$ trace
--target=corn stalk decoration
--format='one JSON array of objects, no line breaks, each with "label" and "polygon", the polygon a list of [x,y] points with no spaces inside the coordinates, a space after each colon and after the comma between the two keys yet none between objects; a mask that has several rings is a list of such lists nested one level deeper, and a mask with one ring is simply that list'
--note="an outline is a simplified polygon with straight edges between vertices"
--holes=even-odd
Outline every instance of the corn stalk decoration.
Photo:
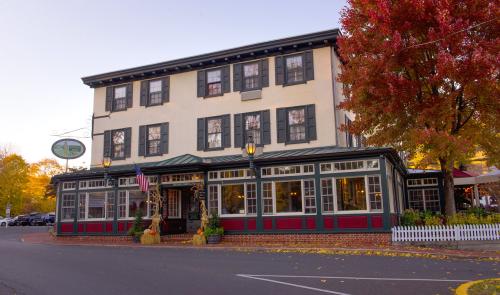
[{"label": "corn stalk decoration", "polygon": [[154,190],[150,190],[150,199],[152,211],[152,220],[151,224],[148,229],[144,230],[144,234],[141,237],[141,244],[160,244],[160,222],[161,220],[160,209],[162,205],[162,199],[160,191],[158,184]]}]

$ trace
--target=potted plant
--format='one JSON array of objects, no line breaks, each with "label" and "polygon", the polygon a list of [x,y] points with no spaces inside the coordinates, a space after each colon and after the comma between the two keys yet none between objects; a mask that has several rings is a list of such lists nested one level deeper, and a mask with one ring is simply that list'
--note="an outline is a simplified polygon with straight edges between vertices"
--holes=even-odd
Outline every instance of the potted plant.
[{"label": "potted plant", "polygon": [[209,223],[207,227],[204,232],[205,235],[207,239],[207,243],[210,244],[216,244],[221,242],[222,237],[224,233],[224,229],[220,226],[220,222],[219,217],[217,214],[213,214],[209,219]]},{"label": "potted plant", "polygon": [[129,229],[128,234],[128,235],[132,236],[132,238],[135,243],[139,243],[142,235],[143,234],[142,221],[142,216],[143,218],[142,211],[138,209],[135,215],[135,219],[132,227]]}]

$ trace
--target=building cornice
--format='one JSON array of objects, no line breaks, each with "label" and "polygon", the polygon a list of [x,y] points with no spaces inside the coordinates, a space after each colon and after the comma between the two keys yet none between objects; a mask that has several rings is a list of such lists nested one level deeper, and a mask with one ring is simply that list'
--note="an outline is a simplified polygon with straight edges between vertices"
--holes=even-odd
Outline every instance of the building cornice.
[{"label": "building cornice", "polygon": [[158,63],[116,71],[84,77],[82,79],[83,83],[93,88],[106,86],[116,84],[126,83],[132,81],[148,79],[161,76],[169,75],[211,67],[234,63],[271,56],[290,53],[315,48],[330,46],[335,46],[336,40],[340,33],[339,29],[333,29],[319,32],[269,41],[200,55]]}]

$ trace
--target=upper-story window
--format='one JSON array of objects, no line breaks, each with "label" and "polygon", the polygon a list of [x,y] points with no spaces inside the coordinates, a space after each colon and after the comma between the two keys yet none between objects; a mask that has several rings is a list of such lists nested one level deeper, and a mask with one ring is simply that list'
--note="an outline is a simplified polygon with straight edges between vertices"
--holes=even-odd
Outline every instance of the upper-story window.
[{"label": "upper-story window", "polygon": [[122,87],[118,87],[114,88],[113,106],[113,110],[116,111],[122,110],[126,109],[126,86],[120,86]]},{"label": "upper-story window", "polygon": [[251,114],[245,115],[245,136],[244,138],[248,140],[251,136],[254,142],[254,143],[258,145],[261,144],[261,118],[259,113],[253,113],[255,114]]},{"label": "upper-story window", "polygon": [[131,128],[123,128],[125,129],[109,130],[104,132],[104,157],[110,157],[113,159],[124,159],[130,156],[131,132]]},{"label": "upper-story window", "polygon": [[125,158],[125,131],[123,130],[116,130],[112,132],[112,146],[113,144],[112,151],[112,158]]},{"label": "upper-story window", "polygon": [[307,142],[311,140],[316,140],[316,131],[315,108],[314,104],[304,106],[285,108],[277,108],[278,143],[296,143]]},{"label": "upper-story window", "polygon": [[220,69],[216,70],[207,71],[207,95],[210,96],[217,96],[222,94],[222,73]]},{"label": "upper-story window", "polygon": [[162,155],[168,153],[168,143],[169,123],[162,123],[158,124],[139,126],[139,156],[157,156]]},{"label": "upper-story window", "polygon": [[207,120],[207,145],[209,149],[220,148],[222,147],[222,118],[213,118]]},{"label": "upper-story window", "polygon": [[146,80],[141,82],[141,90],[140,105],[149,107],[150,106],[154,106],[161,105],[164,103],[169,101],[169,84],[170,80],[169,76],[158,79],[150,80]]},{"label": "upper-story window", "polygon": [[243,92],[261,89],[269,86],[269,81],[268,58],[260,60],[246,63],[233,64],[233,91],[241,91]]},{"label": "upper-story window", "polygon": [[234,119],[235,125],[234,124],[235,147],[243,148],[247,144],[250,135],[256,145],[263,145],[271,143],[270,132],[270,110],[265,110],[263,111],[253,112],[237,114],[234,115]]},{"label": "upper-story window", "polygon": [[230,115],[225,115],[221,116],[205,118],[198,118],[197,150],[208,150],[221,149],[231,146],[230,131]]},{"label": "upper-story window", "polygon": [[295,56],[289,56],[285,58],[286,62],[286,70],[285,74],[287,83],[290,84],[296,83],[304,81],[304,77],[303,56],[301,55],[297,55]]},{"label": "upper-story window", "polygon": [[218,68],[198,71],[197,78],[197,97],[207,97],[220,96],[230,91],[230,70],[228,65]]},{"label": "upper-story window", "polygon": [[132,84],[130,84],[115,86],[110,86],[106,88],[106,92],[105,111],[122,111],[128,108],[132,107]]},{"label": "upper-story window", "polygon": [[313,51],[306,51],[301,53],[284,56],[276,56],[275,61],[276,70],[275,68],[276,80],[275,78],[276,85],[284,85],[284,86],[297,84],[304,83],[310,80],[314,80],[314,74]]}]

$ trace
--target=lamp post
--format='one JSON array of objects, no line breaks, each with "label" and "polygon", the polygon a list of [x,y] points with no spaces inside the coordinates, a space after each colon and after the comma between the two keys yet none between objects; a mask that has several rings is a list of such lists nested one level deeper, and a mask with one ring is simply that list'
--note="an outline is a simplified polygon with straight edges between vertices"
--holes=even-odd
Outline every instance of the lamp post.
[{"label": "lamp post", "polygon": [[113,179],[108,175],[109,169],[112,163],[112,159],[109,157],[104,157],[102,161],[102,165],[104,169],[104,172],[105,186],[107,186],[109,182],[112,186],[114,186],[114,179]]},{"label": "lamp post", "polygon": [[253,139],[253,136],[249,135],[248,138],[245,148],[246,148],[246,152],[248,156],[249,162],[249,167],[253,172],[256,178],[258,178],[258,171],[255,166],[253,160],[254,162],[254,156],[256,152],[256,147],[255,143]]}]

